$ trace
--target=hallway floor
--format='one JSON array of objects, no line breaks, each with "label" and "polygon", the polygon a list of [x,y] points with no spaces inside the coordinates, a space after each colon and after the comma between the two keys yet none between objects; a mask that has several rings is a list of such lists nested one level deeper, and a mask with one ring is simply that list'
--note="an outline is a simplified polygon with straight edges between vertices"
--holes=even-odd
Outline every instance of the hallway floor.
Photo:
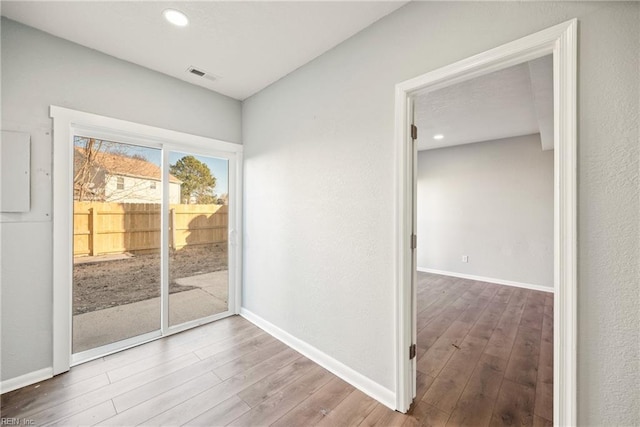
[{"label": "hallway floor", "polygon": [[439,413],[440,419],[447,420],[446,425],[492,426],[511,425],[525,426],[530,425],[541,426],[552,425],[553,411],[553,294],[549,293],[425,273],[418,273],[418,313],[417,362],[419,391],[416,406],[429,413]]}]

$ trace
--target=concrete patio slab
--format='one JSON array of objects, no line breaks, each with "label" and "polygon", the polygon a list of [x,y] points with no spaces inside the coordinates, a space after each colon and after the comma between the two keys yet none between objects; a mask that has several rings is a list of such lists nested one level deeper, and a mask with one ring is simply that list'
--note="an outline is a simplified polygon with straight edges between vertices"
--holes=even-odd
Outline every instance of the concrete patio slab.
[{"label": "concrete patio slab", "polygon": [[[73,316],[73,352],[76,353],[160,329],[160,297],[146,300]],[[178,284],[198,287],[200,288],[169,295],[169,319],[170,325],[175,325],[226,311],[228,307],[228,292],[227,271],[219,271],[176,280]]]},{"label": "concrete patio slab", "polygon": [[189,286],[198,287],[218,299],[227,301],[228,297],[228,273],[227,269],[222,271],[212,272],[174,280],[176,283],[183,286]]}]

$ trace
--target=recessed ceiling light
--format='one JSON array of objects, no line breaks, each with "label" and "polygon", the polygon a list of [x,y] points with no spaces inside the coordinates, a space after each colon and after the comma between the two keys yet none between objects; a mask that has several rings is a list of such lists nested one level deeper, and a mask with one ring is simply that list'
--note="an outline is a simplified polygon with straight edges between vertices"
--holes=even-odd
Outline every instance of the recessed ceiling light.
[{"label": "recessed ceiling light", "polygon": [[445,136],[441,134],[437,134],[433,136],[433,139],[438,140],[442,140],[444,137]]},{"label": "recessed ceiling light", "polygon": [[167,9],[163,11],[163,15],[167,21],[174,25],[182,27],[189,25],[189,19],[184,13],[174,9]]}]

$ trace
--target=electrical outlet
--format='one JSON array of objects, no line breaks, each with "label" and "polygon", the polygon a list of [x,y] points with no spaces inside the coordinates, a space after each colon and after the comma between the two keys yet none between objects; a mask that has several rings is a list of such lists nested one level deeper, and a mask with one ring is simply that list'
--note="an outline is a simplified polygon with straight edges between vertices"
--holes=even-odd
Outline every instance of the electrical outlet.
[{"label": "electrical outlet", "polygon": [[468,256],[466,255],[462,255],[462,262],[464,263],[468,263]]}]

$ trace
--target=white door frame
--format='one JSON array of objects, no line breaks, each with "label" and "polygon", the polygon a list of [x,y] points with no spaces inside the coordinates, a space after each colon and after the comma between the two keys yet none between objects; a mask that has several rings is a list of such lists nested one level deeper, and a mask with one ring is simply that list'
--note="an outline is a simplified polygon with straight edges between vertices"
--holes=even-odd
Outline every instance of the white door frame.
[{"label": "white door frame", "polygon": [[[229,285],[233,291],[229,296],[229,311],[171,327],[163,314],[158,331],[145,334],[138,339],[122,340],[113,347],[113,351],[119,350],[181,331],[228,315],[239,314],[241,302],[242,242],[242,145],[107,117],[51,105],[49,114],[53,119],[53,242],[54,246],[53,259],[53,376],[68,371],[71,366],[77,363],[77,359],[72,358],[72,344],[73,208],[73,156],[74,136],[78,132],[100,138],[164,149],[166,151],[185,151],[206,155],[219,156],[229,160],[229,185]],[[164,185],[162,227],[163,258],[167,260],[168,246],[168,235],[164,231],[168,225],[168,186]],[[167,312],[168,269],[165,264],[161,275],[164,291],[162,295],[162,313]],[[168,159],[166,154],[163,158],[163,183],[168,180]],[[80,358],[85,361],[105,354],[94,354],[89,350]],[[103,352],[107,346],[98,350]]]},{"label": "white door frame", "polygon": [[577,158],[576,107],[577,77],[577,20],[573,19],[531,35],[438,69],[396,85],[395,124],[396,172],[396,329],[396,403],[398,411],[407,412],[415,395],[415,361],[409,361],[409,350],[415,331],[415,314],[411,308],[416,299],[412,289],[411,244],[412,216],[415,205],[412,192],[413,178],[411,166],[416,154],[412,147],[410,129],[411,119],[409,115],[413,95],[418,91],[432,91],[547,55],[553,54],[554,111],[554,291],[554,424],[564,426],[576,425],[576,349],[577,327],[576,307],[577,295],[577,185],[576,166]]}]

